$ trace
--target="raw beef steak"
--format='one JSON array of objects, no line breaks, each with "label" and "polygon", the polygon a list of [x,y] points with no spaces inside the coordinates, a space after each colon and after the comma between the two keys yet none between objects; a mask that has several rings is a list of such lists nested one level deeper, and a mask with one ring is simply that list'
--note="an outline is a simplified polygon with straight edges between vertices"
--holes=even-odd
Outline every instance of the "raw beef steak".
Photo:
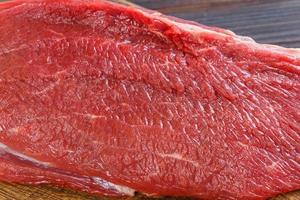
[{"label": "raw beef steak", "polygon": [[99,0],[19,0],[0,4],[0,180],[30,184],[39,184],[43,183],[72,188],[100,195],[133,195],[135,191],[150,195],[165,195],[188,196],[205,199],[223,200],[236,199],[245,200],[264,199],[281,193],[300,189],[300,50],[259,44],[248,38],[239,36],[229,31],[210,27],[166,16],[142,8],[130,7]]}]

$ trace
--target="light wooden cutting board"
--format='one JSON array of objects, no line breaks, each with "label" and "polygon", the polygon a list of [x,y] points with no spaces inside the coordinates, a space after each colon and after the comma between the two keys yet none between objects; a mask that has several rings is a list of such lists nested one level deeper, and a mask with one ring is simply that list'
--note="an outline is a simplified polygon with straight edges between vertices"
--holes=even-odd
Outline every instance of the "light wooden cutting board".
[{"label": "light wooden cutting board", "polygon": [[[135,3],[150,8],[158,10],[164,13],[174,15],[183,18],[196,21],[208,25],[216,26],[230,29],[239,34],[250,36],[260,42],[276,44],[288,47],[300,47],[300,0],[211,0],[131,0]],[[111,200],[111,198],[100,198],[91,196],[73,191],[45,186],[37,186],[37,187],[3,183],[0,183],[0,200]],[[300,200],[300,191],[284,195],[279,196],[273,199],[280,200]],[[136,198],[126,198],[129,199],[148,199],[150,198],[140,196]]]}]

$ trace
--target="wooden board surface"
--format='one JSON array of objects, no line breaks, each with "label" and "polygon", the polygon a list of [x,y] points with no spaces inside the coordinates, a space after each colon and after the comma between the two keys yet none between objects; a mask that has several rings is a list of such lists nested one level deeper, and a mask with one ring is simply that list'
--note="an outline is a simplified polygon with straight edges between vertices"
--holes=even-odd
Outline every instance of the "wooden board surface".
[{"label": "wooden board surface", "polygon": [[[101,197],[97,197],[86,194],[68,190],[64,189],[47,186],[29,186],[13,184],[5,183],[0,183],[0,200],[194,200],[191,198],[174,198],[170,197],[160,198],[152,198],[140,195],[134,198],[130,197],[117,198]],[[300,192],[290,192],[292,193],[277,196],[269,200],[300,200]]]},{"label": "wooden board surface", "polygon": [[[211,0],[131,0],[135,3],[150,8],[158,10],[164,13],[187,19],[196,21],[208,25],[226,28],[232,30],[238,34],[252,37],[259,42],[276,44],[288,47],[300,47],[300,0]],[[55,188],[47,186],[39,186],[35,187],[4,183],[0,183],[0,200],[108,200],[109,198],[101,197],[103,198],[95,197],[85,194],[59,188]],[[300,200],[300,192],[294,192],[271,199],[273,200]],[[148,199],[150,198],[139,196],[138,199]]]},{"label": "wooden board surface", "polygon": [[300,0],[131,0],[131,1],[148,8],[155,9],[164,13],[176,16],[182,18],[199,22],[206,25],[215,26],[229,29],[240,35],[250,36],[259,42],[268,43],[289,47],[295,47],[300,48]]}]

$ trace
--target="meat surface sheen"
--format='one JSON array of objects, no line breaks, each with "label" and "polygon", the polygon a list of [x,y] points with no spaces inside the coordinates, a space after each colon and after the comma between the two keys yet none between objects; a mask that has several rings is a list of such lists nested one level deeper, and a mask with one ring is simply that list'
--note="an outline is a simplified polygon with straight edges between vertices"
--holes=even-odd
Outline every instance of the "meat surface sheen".
[{"label": "meat surface sheen", "polygon": [[0,3],[0,180],[31,184],[45,183],[78,189],[101,195],[131,195],[136,191],[150,195],[188,196],[211,200],[252,200],[265,199],[282,193],[300,189],[300,50],[255,43],[252,39],[236,35],[232,32],[166,16],[156,12],[136,7],[129,7],[100,0],[20,0]]}]

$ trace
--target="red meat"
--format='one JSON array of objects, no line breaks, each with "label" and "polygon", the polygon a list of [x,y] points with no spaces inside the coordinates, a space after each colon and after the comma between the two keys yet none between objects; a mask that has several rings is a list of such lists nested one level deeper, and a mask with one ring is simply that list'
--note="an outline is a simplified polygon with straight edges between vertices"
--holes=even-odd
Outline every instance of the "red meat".
[{"label": "red meat", "polygon": [[155,12],[98,0],[20,0],[0,4],[0,179],[6,181],[33,184],[45,183],[73,188],[97,194],[116,195],[132,195],[136,191],[151,195],[166,195],[189,196],[206,199],[244,199],[264,199],[285,192],[300,189],[300,50],[259,44],[248,38],[235,35],[231,32],[165,16]]}]

